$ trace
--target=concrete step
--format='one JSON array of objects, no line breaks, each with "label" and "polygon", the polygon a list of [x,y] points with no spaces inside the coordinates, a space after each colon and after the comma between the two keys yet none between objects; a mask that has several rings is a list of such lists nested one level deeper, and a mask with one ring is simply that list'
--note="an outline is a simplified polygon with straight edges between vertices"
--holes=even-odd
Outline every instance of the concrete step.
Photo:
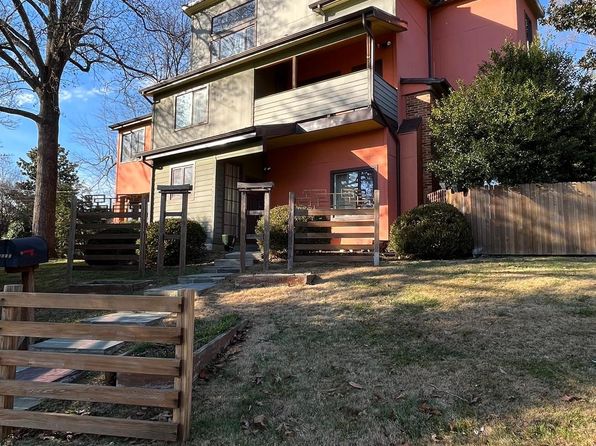
[{"label": "concrete step", "polygon": [[[223,259],[218,259],[214,261],[214,266],[219,267],[240,267],[240,259],[230,259],[227,258]],[[254,258],[246,258],[245,260],[245,264],[246,266],[250,266],[254,265]]]},{"label": "concrete step", "polygon": [[82,323],[101,324],[119,324],[130,325],[151,326],[160,325],[164,318],[170,313],[156,312],[117,312],[96,317],[85,319],[81,321]]},{"label": "concrete step", "polygon": [[[261,253],[257,251],[258,252],[246,252],[245,255],[245,259],[257,260],[261,260],[262,259],[262,255]],[[240,259],[242,254],[238,251],[237,251],[225,254],[225,259]]]},{"label": "concrete step", "polygon": [[[17,368],[16,377],[16,381],[30,381],[47,383],[56,382],[71,382],[79,376],[81,372],[69,369],[51,369],[32,367],[25,367],[23,368]],[[42,400],[41,398],[29,397],[16,397],[14,401],[14,410],[30,410],[36,408]]]},{"label": "concrete step", "polygon": [[215,266],[211,266],[203,267],[202,270],[204,273],[215,274],[219,274],[224,273],[231,274],[240,272],[240,266],[238,263],[238,266],[228,267]]},{"label": "concrete step", "polygon": [[92,354],[100,354],[107,355],[111,354],[123,345],[125,343],[121,341],[82,340],[70,339],[49,339],[30,346],[30,350],[34,351],[47,352],[75,353]]},{"label": "concrete step", "polygon": [[224,280],[232,274],[228,273],[223,273],[217,274],[204,273],[200,274],[197,274],[182,276],[178,278],[178,284],[201,283],[207,283],[220,282]]},{"label": "concrete step", "polygon": [[157,288],[149,289],[144,292],[144,295],[149,295],[174,296],[177,294],[178,290],[185,289],[190,289],[195,290],[197,295],[204,291],[209,289],[215,286],[215,282],[211,282],[207,283],[196,283],[174,284],[161,287]]}]

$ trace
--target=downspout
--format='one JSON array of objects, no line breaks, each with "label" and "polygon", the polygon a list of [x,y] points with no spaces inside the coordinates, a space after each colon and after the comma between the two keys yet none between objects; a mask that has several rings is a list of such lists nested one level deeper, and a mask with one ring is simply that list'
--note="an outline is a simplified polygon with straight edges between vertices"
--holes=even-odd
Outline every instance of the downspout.
[{"label": "downspout", "polygon": [[397,135],[397,127],[395,130],[389,123],[385,115],[376,102],[374,98],[374,72],[375,60],[374,56],[375,42],[373,33],[366,19],[365,14],[362,14],[362,24],[371,41],[370,50],[369,73],[370,77],[369,86],[371,105],[372,109],[378,113],[384,125],[387,129],[396,146],[396,152],[397,186],[398,190],[397,197],[397,214],[401,215],[401,191],[400,184],[401,180],[400,163],[400,144]]},{"label": "downspout", "polygon": [[427,42],[428,74],[428,78],[432,78],[433,74],[432,65],[432,29],[431,31],[432,24],[431,11],[430,7],[427,11]]}]

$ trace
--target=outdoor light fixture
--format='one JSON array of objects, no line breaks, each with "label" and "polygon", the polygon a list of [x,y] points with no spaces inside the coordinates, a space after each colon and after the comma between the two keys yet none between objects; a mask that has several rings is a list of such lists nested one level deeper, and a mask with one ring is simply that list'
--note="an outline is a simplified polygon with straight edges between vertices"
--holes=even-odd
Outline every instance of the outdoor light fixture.
[{"label": "outdoor light fixture", "polygon": [[386,41],[386,42],[378,44],[377,47],[385,49],[391,47],[392,43],[391,41]]}]

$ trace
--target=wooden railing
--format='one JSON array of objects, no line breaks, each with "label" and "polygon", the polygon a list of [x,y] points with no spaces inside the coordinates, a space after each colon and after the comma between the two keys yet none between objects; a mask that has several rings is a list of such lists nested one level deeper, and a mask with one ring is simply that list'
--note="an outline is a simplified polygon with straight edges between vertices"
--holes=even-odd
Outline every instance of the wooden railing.
[{"label": "wooden railing", "polygon": [[349,261],[370,261],[372,256],[372,261],[375,266],[379,265],[380,257],[379,224],[380,219],[379,190],[374,190],[373,208],[336,209],[313,209],[296,207],[295,193],[289,194],[288,259],[288,269],[293,269],[294,261]]},{"label": "wooden railing", "polygon": [[[72,282],[73,270],[91,266],[95,269],[127,269],[138,270],[141,275],[145,272],[146,237],[148,217],[148,196],[134,197],[136,201],[131,201],[124,196],[112,198],[103,196],[88,196],[80,199],[73,195],[71,205],[71,215],[67,261],[67,277],[68,283]],[[75,265],[75,260],[84,260],[88,265]]]},{"label": "wooden railing", "polygon": [[[184,441],[189,438],[193,371],[194,313],[194,291],[181,290],[176,297],[144,296],[44,294],[38,293],[0,293],[0,305],[2,309],[0,356],[0,422],[2,438],[9,434],[11,428],[23,428],[105,435],[167,441]],[[22,336],[107,340],[174,344],[175,358],[155,358],[68,353],[54,353],[16,350],[16,341]],[[149,389],[61,383],[46,383],[15,380],[16,366],[26,366],[48,368],[71,368],[77,370],[169,376],[173,378],[173,389]],[[176,325],[172,327],[149,327],[133,325],[102,325],[98,324],[25,322],[17,320],[18,308],[34,308],[157,312],[176,313]],[[36,397],[48,399],[105,403],[163,408],[173,410],[171,422],[138,420],[39,412],[13,411],[13,397]]]}]

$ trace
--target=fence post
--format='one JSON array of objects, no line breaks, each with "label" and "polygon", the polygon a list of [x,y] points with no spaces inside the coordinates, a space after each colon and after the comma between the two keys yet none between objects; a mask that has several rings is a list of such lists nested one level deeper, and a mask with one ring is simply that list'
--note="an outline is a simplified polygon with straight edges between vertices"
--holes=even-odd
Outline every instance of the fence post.
[{"label": "fence post", "polygon": [[140,223],[139,246],[139,272],[141,276],[145,276],[146,266],[146,237],[148,214],[148,201],[147,197],[142,197],[141,202],[141,219]]},{"label": "fence post", "polygon": [[[19,338],[12,336],[2,336],[0,339],[0,350],[17,350],[19,346]],[[8,307],[1,310],[1,319],[5,321],[18,321],[20,318],[19,313],[27,309],[9,308]],[[16,380],[16,366],[0,366],[0,379],[5,380]],[[12,410],[14,406],[14,397],[7,395],[0,395],[0,408]],[[3,289],[6,292],[23,292],[23,286],[19,284],[20,285],[5,285]],[[12,433],[12,428],[7,426],[0,426],[0,439],[4,439]]]},{"label": "fence post", "polygon": [[247,204],[247,200],[246,191],[241,191],[240,214],[240,270],[243,274],[246,269],[246,238],[247,224],[246,220]]},{"label": "fence post", "polygon": [[164,265],[164,250],[165,228],[165,224],[166,202],[168,195],[167,193],[161,193],[159,230],[158,237],[157,269],[158,276],[162,276]]},{"label": "fence post", "polygon": [[76,193],[73,193],[71,200],[70,224],[69,235],[68,247],[67,260],[67,283],[70,285],[72,282],[72,278],[74,266],[74,260],[76,237],[76,230],[77,208],[77,200]]},{"label": "fence post", "polygon": [[287,264],[288,268],[288,271],[292,271],[294,263],[294,253],[295,231],[295,192],[289,192],[289,207],[288,230],[288,250],[287,254],[288,258]]},{"label": "fence post", "polygon": [[264,236],[263,245],[263,269],[266,273],[269,269],[270,243],[270,191],[266,191],[264,195],[264,212],[263,216],[264,220],[264,231],[263,238]]},{"label": "fence post", "polygon": [[374,189],[374,247],[373,262],[374,266],[379,266],[380,262],[380,240],[379,242],[380,234],[380,194],[378,189]]},{"label": "fence post", "polygon": [[179,255],[180,253],[179,262],[179,275],[182,276],[185,274],[186,264],[187,240],[187,230],[188,200],[189,196],[187,192],[182,195],[181,223],[180,236]]},{"label": "fence post", "polygon": [[173,422],[178,424],[178,441],[183,443],[188,440],[190,434],[192,403],[193,363],[194,335],[194,306],[195,292],[192,290],[185,289],[178,291],[178,296],[182,298],[182,310],[177,315],[176,326],[182,330],[182,342],[175,349],[175,353],[176,359],[180,360],[180,375],[174,379],[174,389],[179,392],[179,401],[178,408],[174,409],[173,414]]}]

